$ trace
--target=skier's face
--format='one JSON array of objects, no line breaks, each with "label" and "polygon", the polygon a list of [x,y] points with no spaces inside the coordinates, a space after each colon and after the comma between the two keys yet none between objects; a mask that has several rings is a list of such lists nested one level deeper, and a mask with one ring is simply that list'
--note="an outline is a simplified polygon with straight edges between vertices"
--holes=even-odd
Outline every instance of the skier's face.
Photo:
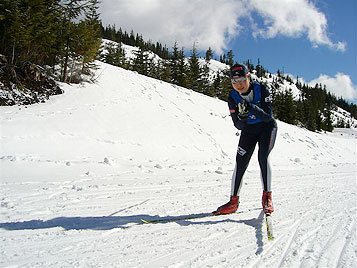
[{"label": "skier's face", "polygon": [[250,82],[249,75],[248,73],[247,75],[243,77],[235,76],[231,79],[232,85],[234,89],[240,93],[246,93],[248,91]]}]

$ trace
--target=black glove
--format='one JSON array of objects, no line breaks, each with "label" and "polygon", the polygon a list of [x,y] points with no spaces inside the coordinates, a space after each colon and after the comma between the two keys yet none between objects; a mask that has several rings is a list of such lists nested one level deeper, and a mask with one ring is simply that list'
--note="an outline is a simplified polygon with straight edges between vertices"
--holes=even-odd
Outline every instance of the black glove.
[{"label": "black glove", "polygon": [[249,105],[244,99],[242,102],[238,103],[237,108],[238,106],[238,118],[241,120],[243,120],[247,118],[249,114],[248,105]]}]

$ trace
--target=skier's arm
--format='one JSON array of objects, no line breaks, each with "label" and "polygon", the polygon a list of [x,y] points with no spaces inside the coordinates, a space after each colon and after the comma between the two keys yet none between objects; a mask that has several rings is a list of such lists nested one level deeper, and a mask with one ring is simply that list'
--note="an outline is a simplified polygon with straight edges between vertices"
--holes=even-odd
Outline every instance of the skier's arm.
[{"label": "skier's arm", "polygon": [[238,117],[237,105],[235,103],[232,97],[230,95],[228,99],[228,104],[230,112],[231,117],[235,127],[240,130],[242,130],[246,125],[245,120],[240,120]]},{"label": "skier's arm", "polygon": [[261,87],[262,92],[261,103],[261,108],[254,104],[249,103],[248,106],[248,110],[254,115],[258,118],[265,122],[270,122],[268,121],[274,120],[273,115],[272,109],[271,98],[270,94],[267,88],[263,85]]}]

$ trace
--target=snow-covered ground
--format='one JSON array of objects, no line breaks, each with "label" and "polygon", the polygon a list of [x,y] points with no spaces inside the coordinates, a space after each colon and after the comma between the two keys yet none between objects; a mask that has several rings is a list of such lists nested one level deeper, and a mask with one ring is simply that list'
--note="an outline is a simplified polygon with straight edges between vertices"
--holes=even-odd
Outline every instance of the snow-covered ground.
[{"label": "snow-covered ground", "polygon": [[271,156],[271,163],[274,170],[272,187],[275,207],[274,217],[275,241],[268,241],[260,207],[261,192],[259,169],[255,154],[245,176],[241,194],[240,214],[201,218],[183,221],[143,224],[140,219],[152,220],[160,218],[208,213],[228,201],[238,137],[231,121],[226,103],[203,95],[99,62],[98,83],[79,86],[62,85],[66,94],[53,97],[46,103],[23,107],[0,107],[1,146],[0,153],[0,267],[253,267],[357,267],[356,223],[357,217],[357,142],[355,130],[332,133],[315,133],[280,122],[276,144]]}]

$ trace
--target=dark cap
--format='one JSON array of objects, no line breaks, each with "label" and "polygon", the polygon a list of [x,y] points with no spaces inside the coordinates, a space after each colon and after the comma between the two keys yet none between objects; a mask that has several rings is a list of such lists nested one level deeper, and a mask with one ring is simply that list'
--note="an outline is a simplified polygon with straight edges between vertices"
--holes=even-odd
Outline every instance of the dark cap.
[{"label": "dark cap", "polygon": [[231,78],[235,76],[239,76],[242,77],[248,74],[249,72],[249,71],[246,65],[242,64],[237,64],[233,65],[230,69],[230,76]]}]

